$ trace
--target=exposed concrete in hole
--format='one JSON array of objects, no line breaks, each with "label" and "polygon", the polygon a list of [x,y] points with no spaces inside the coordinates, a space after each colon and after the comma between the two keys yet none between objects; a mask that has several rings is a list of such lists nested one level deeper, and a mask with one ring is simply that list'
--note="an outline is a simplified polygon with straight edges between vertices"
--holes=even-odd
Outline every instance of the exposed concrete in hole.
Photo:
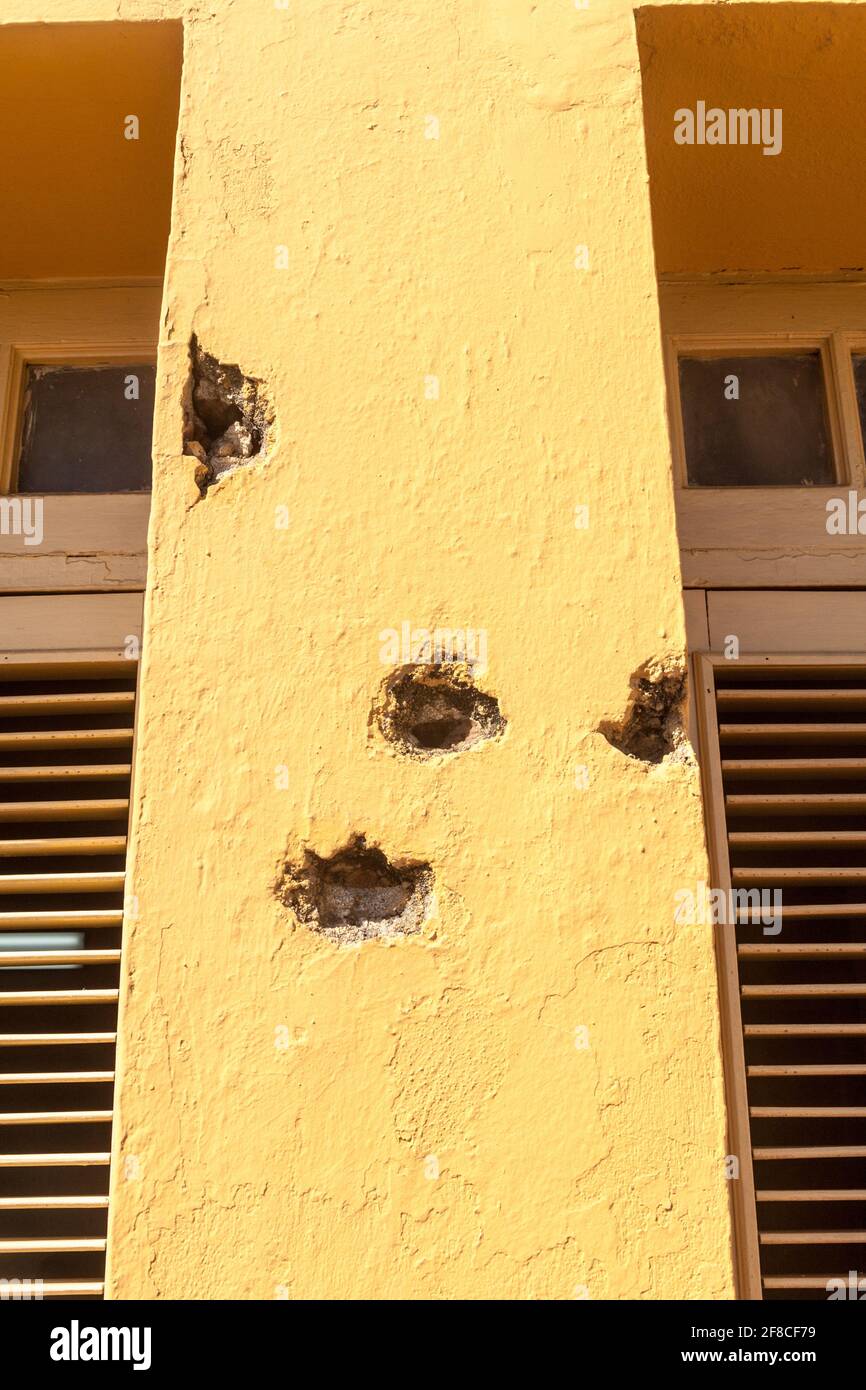
[{"label": "exposed concrete in hole", "polygon": [[670,757],[680,761],[689,760],[691,752],[684,726],[684,709],[686,693],[686,674],[682,659],[668,657],[646,661],[631,677],[629,702],[621,722],[601,721],[599,730],[613,747],[633,758],[651,764],[657,764]]},{"label": "exposed concrete in hole", "polygon": [[261,381],[244,375],[236,364],[221,364],[216,358],[202,350],[194,334],[190,343],[190,375],[184,397],[184,453],[196,459],[195,478],[203,497],[213,484],[243,465],[263,456],[268,431],[273,421],[272,412],[260,393]]},{"label": "exposed concrete in hole", "polygon": [[479,743],[500,736],[507,726],[496,698],[477,689],[469,666],[459,663],[404,665],[389,675],[373,710],[372,719],[388,742],[409,756],[427,759],[442,753],[458,753]]},{"label": "exposed concrete in hole", "polygon": [[306,847],[301,864],[286,864],[276,894],[304,925],[340,945],[354,944],[375,937],[392,938],[419,932],[432,907],[433,872],[429,864],[408,860],[391,863],[379,847],[368,846],[364,835],[354,835],[343,849],[324,859]]}]

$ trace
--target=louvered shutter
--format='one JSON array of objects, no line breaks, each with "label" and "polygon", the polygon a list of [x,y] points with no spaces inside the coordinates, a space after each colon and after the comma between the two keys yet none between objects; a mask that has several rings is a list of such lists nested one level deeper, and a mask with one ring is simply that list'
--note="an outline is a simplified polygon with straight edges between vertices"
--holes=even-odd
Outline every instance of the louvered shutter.
[{"label": "louvered shutter", "polygon": [[[40,1281],[44,1297],[102,1297],[103,1289],[122,912],[135,694],[135,662],[121,660],[63,661],[0,668],[0,1280]],[[28,1286],[6,1285],[9,1294]]]},{"label": "louvered shutter", "polygon": [[[759,890],[782,893],[782,928],[778,934],[741,904],[735,925],[721,934],[722,996],[727,996],[727,1070],[733,1135],[745,1136],[751,1147],[737,1192],[741,1265],[753,1297],[827,1300],[830,1279],[849,1281],[850,1270],[866,1274],[866,666],[768,661],[747,663],[703,659],[705,791],[715,826],[717,880],[725,889]],[[750,1245],[760,1270],[748,1270]]]}]

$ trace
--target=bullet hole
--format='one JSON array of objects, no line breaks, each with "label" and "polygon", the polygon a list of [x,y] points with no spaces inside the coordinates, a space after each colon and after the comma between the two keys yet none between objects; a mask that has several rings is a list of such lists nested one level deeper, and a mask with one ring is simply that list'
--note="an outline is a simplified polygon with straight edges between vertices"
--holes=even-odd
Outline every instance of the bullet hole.
[{"label": "bullet hole", "polygon": [[391,863],[379,847],[368,846],[364,835],[355,835],[344,847],[327,859],[305,848],[302,863],[285,866],[277,892],[280,899],[303,924],[337,944],[346,945],[377,937],[392,938],[419,932],[432,906],[433,873],[429,864],[409,860]]},{"label": "bullet hole", "polygon": [[687,745],[683,722],[683,709],[686,687],[685,671],[680,661],[668,658],[646,662],[631,677],[629,699],[624,718],[619,723],[603,720],[598,729],[613,747],[629,756],[647,763],[656,764]]},{"label": "bullet hole", "polygon": [[414,664],[401,667],[386,680],[382,696],[374,710],[374,717],[385,739],[404,753],[419,758],[430,757],[441,752],[460,752],[482,741],[500,736],[506,726],[497,699],[476,689],[467,667],[447,662],[441,665]]},{"label": "bullet hole", "polygon": [[203,497],[215,482],[262,455],[272,416],[266,403],[259,393],[261,382],[242,373],[237,365],[223,364],[202,350],[194,334],[190,346],[190,375],[184,401],[184,453],[196,459],[195,478]]}]

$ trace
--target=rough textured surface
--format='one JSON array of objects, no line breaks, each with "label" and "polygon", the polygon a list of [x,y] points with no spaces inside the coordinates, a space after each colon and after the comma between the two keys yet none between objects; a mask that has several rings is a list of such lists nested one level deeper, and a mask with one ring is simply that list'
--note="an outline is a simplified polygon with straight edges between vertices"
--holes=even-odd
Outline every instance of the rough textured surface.
[{"label": "rough textured surface", "polygon": [[194,334],[190,346],[190,372],[183,403],[184,452],[195,459],[194,478],[203,497],[212,485],[243,465],[263,458],[267,439],[273,424],[273,414],[267,404],[259,381],[244,375],[236,364],[224,364],[204,351]]},{"label": "rough textured surface", "polygon": [[[255,0],[5,0],[4,19],[187,16],[181,131],[159,369],[156,472],[130,870],[139,915],[127,925],[108,1281],[110,1297],[545,1298],[724,1298],[732,1289],[715,973],[710,929],[673,927],[674,892],[706,876],[698,777],[688,765],[645,767],[610,747],[597,726],[622,717],[629,678],[650,653],[681,649],[682,624],[634,21],[630,5],[490,0],[477,6],[274,6]],[[508,713],[508,736],[471,753],[421,765],[367,739],[369,709],[383,678],[378,634],[405,621],[473,626],[488,633],[490,688]],[[438,912],[418,935],[340,951],[311,931],[286,932],[286,910],[273,893],[274,869],[289,839],[333,855],[359,826],[434,870]],[[267,469],[241,469],[200,506],[177,426],[192,331],[215,354],[266,381],[281,424]],[[575,269],[575,244],[588,246],[589,269]],[[589,528],[575,529],[575,506],[589,507]]]},{"label": "rough textured surface", "polygon": [[374,706],[372,721],[386,741],[408,756],[421,759],[462,752],[484,741],[499,737],[507,726],[495,697],[478,689],[468,668],[458,663],[410,664],[396,668],[386,679],[381,693]]},{"label": "rough textured surface", "polygon": [[433,876],[429,865],[399,860],[391,863],[378,846],[368,845],[364,835],[354,835],[346,846],[325,859],[306,847],[301,861],[284,865],[277,887],[278,898],[292,911],[297,920],[338,945],[353,945],[375,938],[393,939],[420,931],[432,908]]},{"label": "rough textured surface", "polygon": [[613,747],[633,758],[655,764],[670,756],[688,756],[689,751],[686,740],[684,713],[686,694],[686,679],[684,663],[674,658],[661,658],[645,662],[631,678],[629,699],[624,717],[619,721],[603,720],[598,729]]}]

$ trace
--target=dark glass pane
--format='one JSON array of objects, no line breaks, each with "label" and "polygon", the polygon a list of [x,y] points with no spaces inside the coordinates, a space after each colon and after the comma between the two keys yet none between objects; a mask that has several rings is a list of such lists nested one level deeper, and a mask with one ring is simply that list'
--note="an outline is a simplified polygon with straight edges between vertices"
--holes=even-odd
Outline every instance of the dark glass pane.
[{"label": "dark glass pane", "polygon": [[835,479],[820,354],[816,352],[799,355],[680,359],[679,372],[688,480],[691,486],[777,486],[830,485]]},{"label": "dark glass pane", "polygon": [[861,432],[866,447],[866,355],[854,354],[852,359]]},{"label": "dark glass pane", "polygon": [[[132,364],[119,366],[58,367],[33,365],[28,368],[18,483],[18,491],[32,493],[90,493],[150,491],[152,471],[151,444],[155,375],[154,365]],[[134,398],[136,387],[129,380],[136,377],[138,399]]]}]

